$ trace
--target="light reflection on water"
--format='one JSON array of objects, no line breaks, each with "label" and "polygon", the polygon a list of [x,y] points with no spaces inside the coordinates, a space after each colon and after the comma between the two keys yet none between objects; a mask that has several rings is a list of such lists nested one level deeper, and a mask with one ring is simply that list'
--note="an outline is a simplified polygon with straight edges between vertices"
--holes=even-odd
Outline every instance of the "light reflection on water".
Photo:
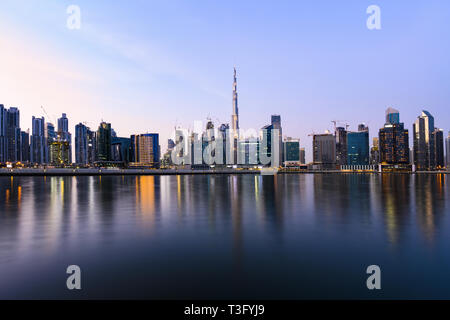
[{"label": "light reflection on water", "polygon": [[[0,297],[7,298],[303,298],[450,298],[450,289],[441,284],[450,279],[445,270],[450,265],[449,246],[450,242],[449,207],[446,200],[450,193],[446,174],[424,175],[301,174],[279,175],[274,176],[236,175],[77,177],[0,177]],[[78,263],[83,271],[84,291],[75,293],[65,289],[65,266]],[[369,292],[365,287],[365,266],[378,263],[382,268],[384,289],[377,293]],[[410,282],[408,277],[418,277],[423,280]]]}]

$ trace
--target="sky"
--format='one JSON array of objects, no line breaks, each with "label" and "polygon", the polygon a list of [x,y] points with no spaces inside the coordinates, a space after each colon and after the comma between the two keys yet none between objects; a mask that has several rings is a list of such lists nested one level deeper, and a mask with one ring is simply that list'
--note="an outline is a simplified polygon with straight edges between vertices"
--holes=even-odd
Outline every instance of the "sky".
[{"label": "sky", "polygon": [[[349,124],[349,130],[356,130],[359,123],[368,124],[371,137],[376,136],[383,125],[385,108],[391,106],[399,110],[401,120],[411,132],[414,119],[425,109],[435,116],[435,124],[447,133],[450,129],[449,103],[450,99],[450,1],[315,0],[303,1],[229,0],[225,1],[199,0],[122,1],[90,0],[1,0],[0,5],[0,104],[21,109],[21,130],[31,128],[31,116],[44,116],[52,122],[67,112],[71,133],[77,123],[84,122],[94,130],[102,120],[110,123],[119,136],[150,132],[159,133],[162,152],[167,149],[167,141],[176,125],[192,129],[194,121],[205,121],[208,117],[218,123],[231,123],[233,67],[237,68],[238,80],[240,128],[258,129],[269,123],[271,114],[281,114],[284,135],[300,139],[310,162],[312,138],[308,134],[333,130],[332,120],[339,120]],[[379,5],[381,12],[381,30],[369,30],[365,24],[369,16],[366,12],[368,5]],[[81,11],[80,29],[69,29],[67,7],[77,5]]]}]

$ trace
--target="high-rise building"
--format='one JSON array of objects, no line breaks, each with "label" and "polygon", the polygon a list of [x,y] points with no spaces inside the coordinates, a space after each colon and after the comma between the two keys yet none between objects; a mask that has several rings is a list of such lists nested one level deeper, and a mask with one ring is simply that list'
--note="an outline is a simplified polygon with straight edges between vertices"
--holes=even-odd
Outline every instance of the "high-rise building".
[{"label": "high-rise building", "polygon": [[347,163],[349,165],[369,165],[369,135],[368,131],[359,131],[357,132],[348,132],[347,135],[348,152]]},{"label": "high-rise building", "polygon": [[238,102],[237,81],[236,68],[234,68],[234,77],[232,95],[232,106],[233,108],[232,113],[232,117],[231,121],[233,133],[235,138],[238,138],[239,122]]},{"label": "high-rise building", "polygon": [[390,108],[388,108],[386,112],[386,124],[379,131],[380,163],[387,168],[392,169],[404,169],[409,170],[409,133],[407,129],[404,129],[404,124],[400,122],[399,114],[397,110]]},{"label": "high-rise building", "polygon": [[61,118],[58,119],[58,137],[59,141],[63,142],[67,142],[69,145],[69,163],[73,162],[72,161],[72,149],[71,138],[71,134],[69,131],[69,121],[65,113],[63,113]]},{"label": "high-rise building", "polygon": [[435,166],[435,149],[434,142],[432,138],[432,135],[435,129],[434,122],[434,117],[427,111],[423,110],[421,115],[417,119],[413,125],[413,145],[414,163],[416,170],[420,171],[427,170],[434,170]]},{"label": "high-rise building", "polygon": [[52,123],[48,122],[46,124],[45,132],[45,136],[47,140],[48,143],[50,143],[54,141],[56,141],[57,137],[57,132],[55,131],[55,127]]},{"label": "high-rise building", "polygon": [[369,134],[368,127],[361,123],[358,127],[358,132],[347,132],[347,165],[369,165]]},{"label": "high-rise building", "polygon": [[70,146],[69,142],[64,140],[59,133],[57,139],[53,141],[48,144],[49,152],[49,163],[55,166],[64,167],[62,166],[70,165],[71,161],[70,160]]},{"label": "high-rise building", "polygon": [[448,135],[446,139],[446,164],[448,170],[450,167],[450,132],[449,130]]},{"label": "high-rise building", "polygon": [[89,163],[88,154],[88,128],[82,123],[80,123],[75,126],[75,161],[77,164],[86,165]]},{"label": "high-rise building", "polygon": [[18,109],[13,107],[7,110],[6,119],[6,136],[7,154],[6,161],[11,162],[15,162],[20,161],[21,146],[20,145],[20,113]]},{"label": "high-rise building", "polygon": [[131,158],[130,153],[131,143],[131,139],[129,138],[117,137],[113,137],[112,140],[112,161],[119,162],[123,162],[121,163],[125,164],[129,163]]},{"label": "high-rise building", "polygon": [[93,164],[98,160],[97,156],[97,132],[95,131],[91,131],[88,127],[87,134],[87,154],[88,164]]},{"label": "high-rise building", "polygon": [[335,136],[328,132],[324,134],[313,134],[313,164],[318,165],[323,169],[335,169],[336,165],[336,141]]},{"label": "high-rise building", "polygon": [[432,135],[432,139],[434,146],[434,152],[435,150],[434,156],[435,170],[439,170],[444,169],[445,165],[444,156],[444,137],[443,130],[441,129],[437,129],[437,128],[433,131]]},{"label": "high-rise building", "polygon": [[300,163],[302,164],[306,164],[306,155],[305,148],[300,148]]},{"label": "high-rise building", "polygon": [[7,156],[7,148],[6,135],[7,111],[3,104],[0,104],[0,163],[2,163],[6,162]]},{"label": "high-rise building", "polygon": [[336,163],[339,165],[346,165],[347,163],[347,130],[343,127],[336,127],[335,131],[336,145]]},{"label": "high-rise building", "polygon": [[372,147],[370,153],[370,164],[375,165],[379,164],[380,160],[379,145],[379,139],[378,137],[374,137]]},{"label": "high-rise building", "polygon": [[144,166],[148,166],[156,168],[160,166],[160,153],[159,138],[159,134],[153,133],[146,133],[148,134],[132,135],[131,138],[131,158],[134,165]]},{"label": "high-rise building", "polygon": [[298,139],[294,139],[289,137],[284,140],[283,144],[284,150],[284,166],[297,166],[301,164],[300,149],[300,140]]},{"label": "high-rise building", "polygon": [[279,136],[279,156],[280,162],[282,162],[284,158],[284,152],[282,136],[281,116],[279,115],[272,115],[271,118],[271,122],[273,129],[278,130]]},{"label": "high-rise building", "polygon": [[388,124],[393,124],[391,125],[399,124],[400,122],[400,120],[399,111],[391,107],[390,107],[386,110],[385,115],[386,119],[385,123]]},{"label": "high-rise building", "polygon": [[[260,150],[261,160],[264,160],[264,158],[269,159],[273,158],[272,157],[272,142],[273,126],[271,125],[267,125],[262,128],[261,132],[260,141]],[[264,164],[267,165],[269,164]]]},{"label": "high-rise building", "polygon": [[20,141],[21,149],[21,156],[20,161],[24,163],[30,162],[30,141],[29,132],[26,132],[22,131],[21,134],[21,143]]},{"label": "high-rise building", "polygon": [[30,152],[30,159],[31,163],[38,164],[43,164],[47,163],[47,140],[45,136],[45,121],[44,117],[40,118],[37,118],[33,116],[32,121],[32,130]]},{"label": "high-rise building", "polygon": [[112,139],[111,132],[111,125],[110,123],[102,122],[99,127],[97,133],[97,160],[100,162],[110,161],[112,160],[111,153],[111,143]]}]

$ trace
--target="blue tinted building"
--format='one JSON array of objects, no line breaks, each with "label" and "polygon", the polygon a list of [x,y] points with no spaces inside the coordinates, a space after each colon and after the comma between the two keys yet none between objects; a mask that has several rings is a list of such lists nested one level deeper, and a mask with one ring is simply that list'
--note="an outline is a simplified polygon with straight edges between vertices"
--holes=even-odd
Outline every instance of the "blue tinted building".
[{"label": "blue tinted building", "polygon": [[369,165],[369,133],[367,129],[363,131],[355,132],[347,132],[347,161],[348,165]]}]

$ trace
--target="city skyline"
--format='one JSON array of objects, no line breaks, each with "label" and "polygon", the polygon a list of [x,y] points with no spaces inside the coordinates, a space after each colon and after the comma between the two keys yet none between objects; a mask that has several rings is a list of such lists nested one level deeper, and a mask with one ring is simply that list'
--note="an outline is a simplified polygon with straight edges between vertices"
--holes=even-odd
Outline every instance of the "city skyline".
[{"label": "city skyline", "polygon": [[[449,45],[440,40],[448,34],[442,8],[450,5],[444,2],[422,5],[408,3],[406,13],[402,4],[379,1],[382,12],[382,30],[370,31],[365,26],[367,3],[327,4],[326,9],[318,5],[289,3],[274,7],[265,2],[258,4],[259,11],[252,15],[252,4],[240,4],[238,11],[231,5],[218,4],[154,3],[151,11],[148,4],[113,5],[101,2],[78,1],[82,15],[81,30],[68,30],[66,24],[68,0],[50,4],[44,12],[37,2],[4,1],[0,6],[1,23],[3,33],[0,41],[4,50],[0,57],[0,65],[4,71],[0,77],[0,102],[9,107],[17,107],[21,110],[23,131],[31,127],[30,117],[44,115],[39,109],[43,105],[51,117],[65,112],[69,115],[72,134],[76,123],[85,122],[92,128],[97,126],[101,119],[111,123],[122,136],[145,132],[159,132],[162,148],[177,124],[189,127],[196,120],[203,120],[209,117],[222,123],[230,122],[230,70],[236,65],[239,72],[239,123],[241,128],[261,128],[273,113],[283,116],[283,135],[298,138],[306,149],[307,162],[312,160],[312,140],[308,135],[313,131],[320,133],[332,128],[331,119],[346,119],[352,131],[363,121],[370,129],[370,141],[384,124],[381,112],[390,105],[399,110],[408,130],[423,108],[439,118],[439,125],[446,133],[449,129],[450,115],[446,111],[450,95],[445,85],[448,81],[448,67],[441,63],[450,52]],[[174,16],[166,22],[157,17],[157,12],[167,12],[175,8]],[[210,30],[201,29],[204,24],[215,26]],[[141,19],[145,13],[150,19]],[[334,16],[327,11],[338,13]]]}]

